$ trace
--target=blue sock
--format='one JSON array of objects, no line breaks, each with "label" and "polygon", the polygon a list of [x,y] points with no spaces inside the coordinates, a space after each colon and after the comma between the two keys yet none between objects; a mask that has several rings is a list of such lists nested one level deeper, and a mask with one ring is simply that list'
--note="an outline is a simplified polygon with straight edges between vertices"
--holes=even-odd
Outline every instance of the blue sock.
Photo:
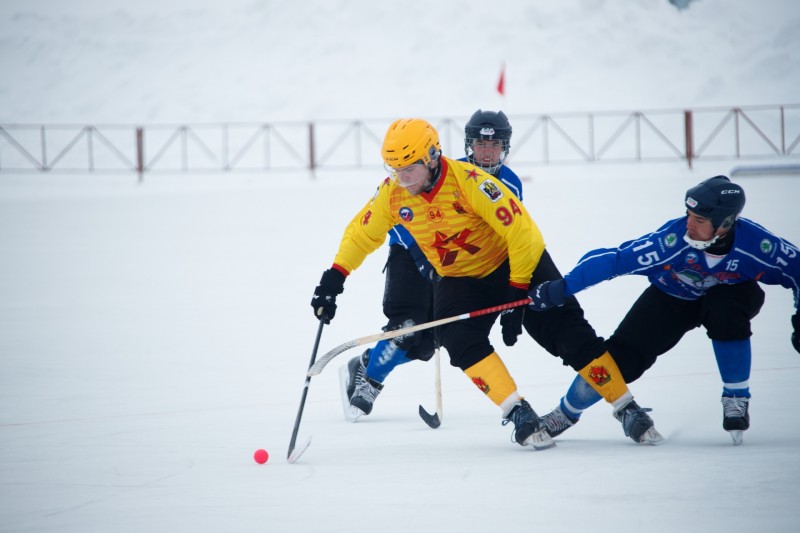
[{"label": "blue sock", "polygon": [[560,401],[560,408],[566,415],[573,419],[579,419],[583,410],[584,410],[598,402],[602,399],[601,395],[594,390],[586,381],[583,377],[577,374],[566,394]]},{"label": "blue sock", "polygon": [[400,348],[390,340],[381,340],[370,350],[370,356],[366,371],[366,375],[371,379],[382,384],[395,367],[412,361],[406,356],[407,351]]},{"label": "blue sock", "polygon": [[749,384],[749,379],[751,367],[751,344],[749,339],[734,341],[723,341],[711,340],[723,386],[723,396],[736,397],[750,397]]}]

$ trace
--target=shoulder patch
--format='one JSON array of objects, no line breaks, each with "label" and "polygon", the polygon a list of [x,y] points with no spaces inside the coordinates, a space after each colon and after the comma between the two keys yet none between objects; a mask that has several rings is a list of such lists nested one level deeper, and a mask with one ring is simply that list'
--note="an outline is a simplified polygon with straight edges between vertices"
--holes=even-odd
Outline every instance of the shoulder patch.
[{"label": "shoulder patch", "polygon": [[479,189],[494,203],[501,199],[503,197],[503,193],[491,179],[487,179],[479,185]]},{"label": "shoulder patch", "polygon": [[763,239],[760,244],[759,246],[762,253],[768,254],[772,251],[773,247],[772,243],[771,241],[767,239]]},{"label": "shoulder patch", "polygon": [[677,243],[678,242],[677,235],[674,233],[669,233],[669,234],[665,236],[664,241],[666,247],[670,248],[674,247]]}]

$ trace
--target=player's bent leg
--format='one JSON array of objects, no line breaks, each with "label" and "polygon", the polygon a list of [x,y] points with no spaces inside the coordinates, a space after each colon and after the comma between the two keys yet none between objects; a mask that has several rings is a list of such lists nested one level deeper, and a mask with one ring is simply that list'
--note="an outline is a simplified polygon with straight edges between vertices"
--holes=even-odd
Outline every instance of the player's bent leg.
[{"label": "player's bent leg", "polygon": [[517,386],[498,354],[494,352],[463,371],[472,381],[489,399],[503,410],[503,425],[510,423],[514,424],[513,440],[523,446],[531,445],[538,450],[552,447],[554,443],[545,429],[541,426],[539,418],[528,402],[523,399],[517,391]]},{"label": "player's bent leg", "polygon": [[647,413],[652,409],[639,407],[634,400],[622,375],[616,363],[609,352],[605,353],[580,370],[579,375],[599,394],[614,407],[614,417],[621,422],[625,435],[640,444],[659,444],[665,439],[655,430],[653,421]]},{"label": "player's bent leg", "polygon": [[577,374],[566,394],[562,398],[558,406],[552,411],[541,417],[542,423],[546,428],[551,437],[556,437],[574,425],[578,422],[583,411],[603,399],[586,381],[583,377]]}]

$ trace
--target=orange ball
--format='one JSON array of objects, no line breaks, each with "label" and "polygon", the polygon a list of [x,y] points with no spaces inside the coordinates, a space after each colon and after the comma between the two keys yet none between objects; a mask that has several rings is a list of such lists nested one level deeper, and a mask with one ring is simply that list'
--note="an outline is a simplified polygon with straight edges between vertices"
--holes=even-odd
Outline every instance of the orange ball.
[{"label": "orange ball", "polygon": [[263,449],[259,449],[255,451],[254,455],[254,459],[258,464],[262,464],[266,463],[269,457],[269,455],[267,451]]}]

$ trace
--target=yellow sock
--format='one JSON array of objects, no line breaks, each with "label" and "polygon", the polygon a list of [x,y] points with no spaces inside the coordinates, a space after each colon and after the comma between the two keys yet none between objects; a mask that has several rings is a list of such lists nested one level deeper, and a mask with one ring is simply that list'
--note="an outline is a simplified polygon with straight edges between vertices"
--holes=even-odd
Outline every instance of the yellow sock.
[{"label": "yellow sock", "polygon": [[471,379],[473,383],[497,405],[503,408],[503,403],[513,395],[518,397],[516,385],[503,362],[495,351],[493,353],[464,371],[467,376]]},{"label": "yellow sock", "polygon": [[608,351],[577,372],[589,383],[589,385],[594,389],[608,402],[613,404],[622,398],[627,399],[631,396],[628,388],[615,361]]}]

